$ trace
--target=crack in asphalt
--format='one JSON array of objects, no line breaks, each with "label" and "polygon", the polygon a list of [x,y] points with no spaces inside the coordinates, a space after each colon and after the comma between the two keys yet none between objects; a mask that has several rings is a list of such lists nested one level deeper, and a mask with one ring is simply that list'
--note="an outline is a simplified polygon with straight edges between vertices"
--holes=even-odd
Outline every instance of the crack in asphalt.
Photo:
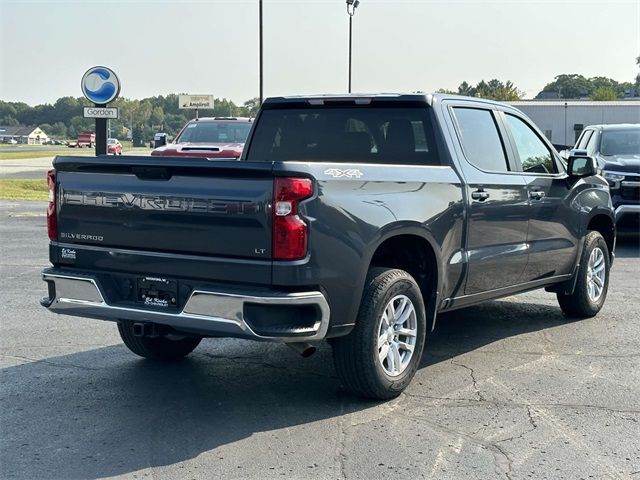
[{"label": "crack in asphalt", "polygon": [[499,443],[512,441],[516,440],[521,439],[526,435],[534,431],[539,427],[533,418],[532,414],[532,410],[530,405],[525,405],[529,422],[531,424],[531,428],[522,432],[518,435],[499,440],[494,443]]},{"label": "crack in asphalt", "polygon": [[473,443],[482,447],[490,451],[494,459],[494,466],[497,474],[503,474],[509,480],[511,480],[512,468],[513,461],[507,452],[500,446],[493,442],[484,440],[471,434],[454,429],[437,423],[415,414],[408,414],[404,412],[403,417],[426,423],[434,428],[453,435],[457,435],[466,439]]},{"label": "crack in asphalt", "polygon": [[477,396],[479,401],[485,401],[484,397],[478,387],[478,383],[476,379],[474,370],[470,367],[461,363],[456,363],[453,357],[450,362],[452,364],[463,368],[469,371],[470,376],[473,386],[474,391]]}]

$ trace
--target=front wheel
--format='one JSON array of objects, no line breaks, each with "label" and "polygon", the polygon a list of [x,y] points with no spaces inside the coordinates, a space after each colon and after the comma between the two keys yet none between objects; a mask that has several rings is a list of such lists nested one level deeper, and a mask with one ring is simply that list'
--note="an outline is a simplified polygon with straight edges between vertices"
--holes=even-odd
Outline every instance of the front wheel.
[{"label": "front wheel", "polygon": [[142,357],[155,360],[170,361],[176,361],[181,359],[193,351],[201,341],[203,337],[197,337],[176,335],[138,336],[134,335],[134,323],[127,321],[118,321],[118,330],[123,341],[128,348],[134,353]]},{"label": "front wheel", "polygon": [[557,293],[557,299],[562,310],[568,317],[586,318],[595,316],[601,309],[605,301],[608,289],[610,265],[610,258],[607,244],[601,234],[596,231],[590,231],[585,239],[584,249],[580,260],[580,265],[576,274],[577,278],[574,293],[567,295]]},{"label": "front wheel", "polygon": [[396,397],[407,387],[415,374],[421,358],[426,336],[426,321],[424,303],[420,290],[414,279],[405,271],[396,269],[374,268],[368,274],[356,324],[353,331],[349,335],[335,339],[332,344],[336,369],[347,390],[361,397],[383,400]]}]

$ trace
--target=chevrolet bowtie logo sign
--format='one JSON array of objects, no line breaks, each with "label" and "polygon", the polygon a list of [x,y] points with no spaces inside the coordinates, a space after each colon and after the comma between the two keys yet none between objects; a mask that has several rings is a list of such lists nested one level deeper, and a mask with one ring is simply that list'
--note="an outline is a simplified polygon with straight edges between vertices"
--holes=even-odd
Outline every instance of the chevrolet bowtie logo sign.
[{"label": "chevrolet bowtie logo sign", "polygon": [[331,176],[335,178],[359,178],[364,174],[360,170],[356,169],[343,169],[331,168],[324,171],[324,174]]}]

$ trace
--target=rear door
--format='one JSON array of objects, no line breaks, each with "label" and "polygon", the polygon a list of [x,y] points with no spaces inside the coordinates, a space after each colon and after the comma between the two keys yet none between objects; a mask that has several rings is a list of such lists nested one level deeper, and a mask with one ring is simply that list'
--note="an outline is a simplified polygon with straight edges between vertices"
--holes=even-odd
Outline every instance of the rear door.
[{"label": "rear door", "polygon": [[508,130],[508,135],[517,169],[521,171],[526,183],[530,206],[530,217],[527,241],[529,248],[529,259],[522,278],[523,281],[533,281],[553,276],[571,273],[577,251],[578,242],[577,238],[579,226],[570,224],[575,215],[570,209],[569,200],[570,187],[567,181],[567,175],[556,156],[552,147],[545,141],[543,136],[532,126],[526,118],[514,112],[504,112],[503,117]]},{"label": "rear door", "polygon": [[519,283],[527,262],[527,230],[529,217],[527,185],[522,175],[509,163],[504,135],[504,129],[496,112],[486,104],[471,102],[456,102],[449,105],[464,158],[460,163],[467,183],[466,192],[468,205],[467,238],[468,268],[465,295],[475,294],[513,285]]}]

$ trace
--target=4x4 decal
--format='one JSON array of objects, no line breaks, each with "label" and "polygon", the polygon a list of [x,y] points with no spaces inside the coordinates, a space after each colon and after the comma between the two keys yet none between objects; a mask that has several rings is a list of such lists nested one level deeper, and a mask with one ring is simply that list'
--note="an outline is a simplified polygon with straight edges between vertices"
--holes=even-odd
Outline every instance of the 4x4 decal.
[{"label": "4x4 decal", "polygon": [[329,175],[335,178],[340,178],[344,177],[349,178],[359,178],[364,174],[358,169],[343,169],[331,168],[324,171],[324,175]]}]

